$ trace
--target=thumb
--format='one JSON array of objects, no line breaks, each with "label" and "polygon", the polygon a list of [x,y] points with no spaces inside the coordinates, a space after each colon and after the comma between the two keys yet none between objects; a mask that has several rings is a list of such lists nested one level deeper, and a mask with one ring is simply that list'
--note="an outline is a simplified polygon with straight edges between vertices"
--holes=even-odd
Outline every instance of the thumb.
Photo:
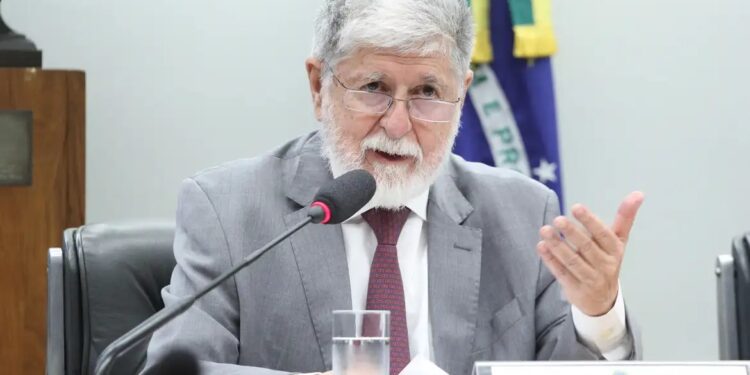
[{"label": "thumb", "polygon": [[643,193],[639,191],[634,191],[627,195],[619,206],[612,228],[613,231],[616,235],[623,243],[627,242],[638,211],[645,198]]}]

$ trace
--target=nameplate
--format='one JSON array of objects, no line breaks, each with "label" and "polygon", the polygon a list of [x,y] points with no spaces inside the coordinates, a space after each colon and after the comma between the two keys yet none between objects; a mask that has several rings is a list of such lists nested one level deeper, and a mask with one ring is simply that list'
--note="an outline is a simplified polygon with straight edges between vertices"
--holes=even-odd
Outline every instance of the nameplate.
[{"label": "nameplate", "polygon": [[32,182],[32,154],[33,120],[31,111],[0,110],[0,186],[30,186]]},{"label": "nameplate", "polygon": [[561,375],[748,375],[748,364],[744,362],[673,362],[667,363],[649,362],[535,362],[478,362],[475,366],[474,375],[546,375],[550,374]]}]

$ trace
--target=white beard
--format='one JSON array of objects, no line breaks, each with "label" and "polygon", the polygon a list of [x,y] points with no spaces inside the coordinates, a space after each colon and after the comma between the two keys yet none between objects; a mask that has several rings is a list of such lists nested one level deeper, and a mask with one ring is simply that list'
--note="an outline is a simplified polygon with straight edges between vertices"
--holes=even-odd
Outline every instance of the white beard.
[{"label": "white beard", "polygon": [[[403,138],[399,139],[389,138],[383,130],[362,140],[357,150],[347,149],[346,141],[338,125],[334,124],[331,105],[324,105],[323,111],[324,115],[321,134],[322,138],[322,155],[328,160],[333,176],[337,177],[354,169],[366,169],[372,173],[377,183],[376,192],[368,206],[374,208],[399,209],[403,207],[412,199],[428,190],[448,162],[454,140],[458,130],[456,126],[451,125],[454,130],[441,146],[442,150],[435,151],[436,155],[425,157],[419,145]],[[368,150],[384,152],[397,155],[407,156],[413,159],[413,163],[368,163],[371,168],[366,168],[365,154]]]}]

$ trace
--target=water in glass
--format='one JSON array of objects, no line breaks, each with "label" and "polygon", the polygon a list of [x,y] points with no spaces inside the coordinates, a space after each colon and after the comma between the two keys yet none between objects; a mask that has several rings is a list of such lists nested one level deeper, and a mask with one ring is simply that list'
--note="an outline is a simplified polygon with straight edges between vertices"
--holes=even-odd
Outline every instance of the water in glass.
[{"label": "water in glass", "polygon": [[333,337],[333,374],[338,375],[389,375],[389,338],[385,337]]}]

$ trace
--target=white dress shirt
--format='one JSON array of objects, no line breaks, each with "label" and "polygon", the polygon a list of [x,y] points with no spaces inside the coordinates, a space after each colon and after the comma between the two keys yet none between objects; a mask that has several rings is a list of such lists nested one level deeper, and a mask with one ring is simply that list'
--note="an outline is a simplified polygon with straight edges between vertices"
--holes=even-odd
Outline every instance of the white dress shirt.
[{"label": "white dress shirt", "polygon": [[[420,356],[434,361],[428,302],[428,249],[426,228],[428,191],[426,191],[405,204],[411,211],[397,242],[398,259],[403,282],[410,352],[412,358]],[[599,349],[607,360],[619,360],[627,358],[632,350],[632,343],[627,332],[625,320],[625,310],[622,295],[618,292],[615,305],[606,315],[591,318],[572,305],[572,315],[575,328],[582,342],[591,348]],[[372,207],[368,205],[342,224],[342,228],[351,286],[352,306],[353,310],[365,310],[370,268],[377,244],[374,232],[360,215]]]}]

